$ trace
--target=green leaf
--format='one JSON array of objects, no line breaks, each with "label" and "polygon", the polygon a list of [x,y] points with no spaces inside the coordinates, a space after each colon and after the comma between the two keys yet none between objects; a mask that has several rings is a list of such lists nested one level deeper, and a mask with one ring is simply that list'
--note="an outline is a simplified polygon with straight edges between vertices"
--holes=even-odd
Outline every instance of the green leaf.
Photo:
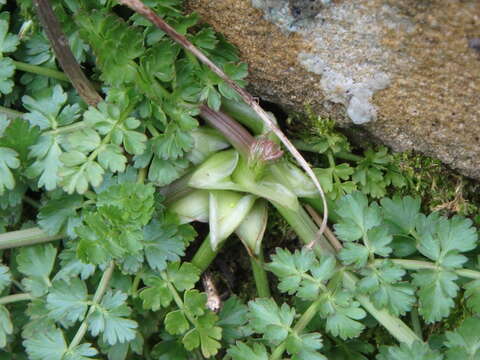
[{"label": "green leaf", "polygon": [[451,309],[455,304],[453,299],[455,298],[459,289],[458,285],[454,282],[459,278],[456,274],[450,271],[439,269],[437,270],[421,270],[413,275],[413,284],[419,287],[418,294],[420,303],[419,312],[428,323],[436,322],[449,315]]},{"label": "green leaf", "polygon": [[0,293],[6,288],[9,286],[12,280],[12,277],[10,271],[8,267],[2,264],[0,264]]},{"label": "green leaf", "polygon": [[68,135],[67,138],[68,150],[76,150],[82,153],[87,153],[92,151],[96,149],[101,143],[101,139],[98,133],[94,129],[90,128],[85,128],[76,131]]},{"label": "green leaf", "polygon": [[212,312],[208,312],[197,319],[196,326],[187,332],[183,337],[182,341],[187,350],[192,350],[198,347],[200,347],[203,356],[207,358],[216,355],[221,347],[220,340],[222,336],[222,329],[215,325],[218,319],[218,317]]},{"label": "green leaf", "polygon": [[70,246],[66,248],[61,252],[59,256],[60,260],[61,268],[57,273],[54,278],[54,280],[63,280],[68,282],[71,278],[79,276],[83,280],[85,280],[94,274],[96,267],[91,264],[87,264],[82,262],[77,258],[76,253],[75,245],[71,244]]},{"label": "green leaf", "polygon": [[355,192],[351,194],[346,195],[339,200],[336,210],[337,213],[341,219],[334,227],[337,234],[343,241],[355,241],[366,235],[367,231],[380,224],[382,220],[380,209],[376,203],[374,203],[369,206],[367,196],[359,192]]},{"label": "green leaf", "polygon": [[99,352],[87,343],[81,344],[69,349],[66,343],[63,333],[60,329],[54,328],[50,330],[44,329],[38,332],[33,336],[25,340],[23,343],[31,360],[87,360],[94,356]]},{"label": "green leaf", "polygon": [[67,193],[72,194],[75,192],[82,194],[88,190],[89,185],[96,187],[101,184],[105,171],[100,165],[88,158],[79,152],[64,153],[60,158],[63,163],[67,166],[62,169],[59,174],[62,178],[61,184],[63,188]]},{"label": "green leaf", "polygon": [[210,28],[203,28],[194,35],[190,36],[190,41],[196,46],[205,49],[214,49],[218,42],[218,39],[216,38],[215,31]]},{"label": "green leaf", "polygon": [[477,314],[480,314],[480,280],[474,280],[464,285],[465,291],[466,304],[471,310],[472,311]]},{"label": "green leaf", "polygon": [[125,303],[128,296],[120,291],[113,293],[112,291],[108,291],[104,296],[100,304],[95,305],[95,309],[88,319],[88,327],[93,337],[102,333],[102,340],[108,344],[113,345],[117,343],[122,343],[133,340],[137,334],[135,330],[138,326],[136,322],[125,317],[130,315],[131,311],[129,307]]},{"label": "green leaf", "polygon": [[86,263],[101,264],[113,258],[120,258],[126,255],[138,255],[143,248],[143,226],[149,222],[153,214],[154,208],[154,189],[152,185],[128,183],[113,185],[98,195],[96,211],[89,212],[84,215],[84,224],[76,228],[80,240],[77,250],[80,259]]},{"label": "green leaf", "polygon": [[188,360],[188,353],[180,342],[171,340],[164,340],[154,346],[152,353],[153,357],[158,360],[168,360],[172,359],[179,360]]},{"label": "green leaf", "polygon": [[127,182],[110,186],[107,190],[100,192],[97,199],[97,207],[102,207],[107,206],[116,207],[123,210],[125,214],[123,218],[129,221],[135,222],[141,225],[146,225],[151,219],[154,206],[154,198],[155,188],[150,184],[146,184],[132,183],[128,181]]},{"label": "green leaf", "polygon": [[393,199],[385,198],[380,201],[383,210],[385,221],[395,228],[395,233],[411,234],[415,228],[416,222],[419,215],[421,202],[419,198],[413,198],[408,196],[403,198],[395,197]]},{"label": "green leaf", "polygon": [[111,259],[120,258],[130,254],[134,254],[139,253],[142,248],[142,232],[131,225],[122,221],[122,210],[118,208],[109,206],[104,206],[94,213],[88,213],[84,218],[84,225],[77,227],[77,233],[80,239],[77,249],[77,254],[79,259],[87,263],[98,264],[102,264]]},{"label": "green leaf", "polygon": [[414,289],[407,282],[401,282],[402,278],[407,272],[403,269],[395,266],[388,261],[384,261],[378,268],[370,267],[362,270],[361,272],[365,277],[358,282],[358,291],[370,294],[370,298],[378,309],[387,308],[393,314],[397,316],[402,315],[409,311],[415,302]]},{"label": "green leaf", "polygon": [[89,343],[86,343],[75,346],[73,349],[67,350],[67,351],[62,359],[63,360],[90,360],[90,358],[98,354],[98,351],[94,348]]},{"label": "green leaf", "polygon": [[38,225],[50,235],[55,235],[65,231],[68,236],[72,238],[76,237],[75,229],[80,223],[81,219],[77,212],[81,207],[83,203],[83,198],[78,195],[63,195],[63,196],[49,200],[40,210],[38,214]]},{"label": "green leaf", "polygon": [[15,72],[15,67],[12,60],[9,58],[0,58],[0,94],[11,94],[14,84],[12,79]]},{"label": "green leaf", "polygon": [[62,360],[67,350],[67,346],[61,329],[55,329],[47,331],[42,331],[38,332],[32,337],[27,339],[23,342],[30,359],[35,360]]},{"label": "green leaf", "polygon": [[261,298],[248,302],[249,310],[249,317],[250,325],[255,332],[263,334],[263,338],[275,345],[278,344],[287,338],[288,334],[288,330],[291,326],[295,317],[295,309],[290,307],[286,303],[279,307],[274,300],[269,298]]},{"label": "green leaf", "polygon": [[315,261],[315,256],[313,252],[303,248],[301,252],[297,250],[293,254],[288,250],[277,247],[275,255],[272,255],[272,263],[267,264],[266,268],[277,276],[280,281],[278,287],[282,292],[286,292],[291,295],[298,291],[302,279],[302,275],[309,271]]},{"label": "green leaf", "polygon": [[184,292],[184,305],[189,312],[195,316],[200,316],[204,314],[206,309],[207,296],[206,293],[200,293],[197,289],[192,289]]},{"label": "green leaf", "polygon": [[180,310],[176,310],[168,313],[165,318],[165,328],[167,332],[173,335],[180,335],[185,333],[190,327],[190,325],[186,317],[184,312]]},{"label": "green leaf", "polygon": [[75,121],[79,116],[80,108],[78,104],[64,106],[67,101],[67,95],[59,84],[54,87],[45,89],[37,93],[35,99],[27,95],[22,97],[24,107],[30,111],[24,115],[23,118],[29,121],[32,126],[38,126],[41,130],[51,129],[55,129],[59,126],[68,125]]},{"label": "green leaf", "polygon": [[55,189],[60,181],[59,171],[63,165],[60,159],[62,152],[58,138],[51,135],[41,135],[37,143],[31,146],[31,150],[29,156],[36,159],[34,163],[27,169],[26,176],[30,178],[35,178],[39,176],[38,185],[40,187],[45,187],[45,189],[49,191]]},{"label": "green leaf", "polygon": [[27,277],[22,280],[22,283],[27,291],[31,292],[33,296],[43,296],[51,285],[49,277],[54,265],[57,250],[50,244],[46,245],[40,245],[25,247],[20,249],[17,256],[18,270]]},{"label": "green leaf", "polygon": [[363,319],[366,315],[365,311],[361,309],[358,303],[349,299],[345,302],[343,298],[348,298],[344,293],[338,293],[334,301],[330,300],[326,300],[322,305],[320,310],[323,316],[334,309],[334,312],[327,316],[326,329],[329,332],[334,336],[338,336],[343,339],[358,337],[365,327],[359,320]]},{"label": "green leaf", "polygon": [[148,276],[143,280],[147,287],[140,292],[140,297],[143,302],[143,307],[146,309],[150,309],[156,311],[161,307],[165,307],[169,306],[173,298],[172,294],[168,286],[168,282],[161,278],[157,276]]},{"label": "green leaf", "polygon": [[[101,79],[110,84],[116,86],[133,81],[137,75],[138,70],[135,61],[144,52],[143,41],[144,36],[142,31],[138,31],[135,27],[129,26],[119,17],[106,11],[96,10],[98,11],[89,12],[76,17],[76,22],[81,28],[80,33],[81,37],[88,42],[96,56],[96,64],[101,72]],[[127,48],[120,44],[128,44]]]},{"label": "green leaf", "polygon": [[319,333],[313,333],[301,334],[293,333],[289,335],[286,341],[286,348],[289,354],[294,355],[293,359],[320,360],[325,360],[327,359],[316,351],[323,347],[321,336]]},{"label": "green leaf", "polygon": [[167,160],[162,159],[155,155],[150,165],[148,173],[148,179],[153,182],[159,186],[164,186],[169,184],[184,175],[189,165],[189,161],[185,159]]},{"label": "green leaf", "polygon": [[107,144],[98,155],[98,161],[101,166],[106,170],[113,172],[124,172],[126,167],[127,159],[123,154],[123,152],[120,146],[112,144]]},{"label": "green leaf", "polygon": [[152,83],[154,78],[164,82],[173,81],[175,74],[175,61],[180,51],[180,46],[168,39],[167,39],[158,42],[144,53],[141,59],[142,73],[149,77]]},{"label": "green leaf", "polygon": [[477,317],[472,317],[466,319],[459,328],[458,328],[453,332],[446,332],[446,339],[447,337],[446,346],[449,348],[446,353],[447,357],[447,360],[480,360],[480,319]]},{"label": "green leaf", "polygon": [[369,258],[369,251],[367,247],[354,243],[346,243],[339,253],[339,258],[343,264],[348,265],[353,265],[357,268],[361,268],[366,265]]},{"label": "green leaf", "polygon": [[73,278],[68,282],[61,280],[55,281],[47,297],[47,307],[49,311],[49,316],[56,321],[65,321],[70,324],[84,319],[88,306],[87,298],[88,294],[86,286],[84,282],[77,278]]},{"label": "green leaf", "polygon": [[216,324],[222,328],[222,340],[227,343],[233,343],[235,340],[244,338],[250,334],[250,329],[246,326],[248,321],[248,307],[244,304],[241,301],[237,296],[233,295],[224,302],[219,314],[220,319]]},{"label": "green leaf", "polygon": [[167,279],[175,286],[178,291],[182,291],[187,290],[193,288],[195,284],[199,279],[200,274],[200,270],[192,264],[187,262],[179,263],[181,262],[175,262],[167,264],[166,275]]},{"label": "green leaf", "polygon": [[384,196],[386,192],[386,188],[393,182],[395,186],[404,186],[404,180],[397,167],[392,162],[392,156],[388,154],[388,149],[385,147],[381,147],[378,151],[367,149],[364,153],[364,159],[358,162],[358,165],[352,178],[358,184],[361,191],[374,197],[379,198]]},{"label": "green leaf", "polygon": [[392,252],[392,248],[388,245],[392,242],[392,237],[389,232],[389,229],[385,226],[378,226],[371,229],[367,232],[367,236],[365,241],[368,248],[370,254],[374,254],[386,257]]},{"label": "green leaf", "polygon": [[0,147],[0,195],[6,190],[12,190],[15,186],[15,180],[13,175],[10,169],[15,169],[19,167],[20,163],[17,152],[9,148]]},{"label": "green leaf", "polygon": [[278,287],[281,291],[290,294],[298,293],[296,295],[305,300],[312,300],[317,299],[320,289],[324,287],[323,283],[330,279],[335,274],[335,258],[328,256],[323,257],[318,260],[312,252],[305,248],[292,254],[287,250],[278,248],[275,255],[272,256],[272,262],[266,265],[267,270],[272,271],[280,280]]},{"label": "green leaf", "polygon": [[8,310],[4,305],[0,305],[0,348],[4,348],[6,346],[7,342],[7,336],[12,334],[13,332],[13,325],[11,321],[10,314]]},{"label": "green leaf", "polygon": [[233,360],[267,360],[269,359],[267,351],[264,345],[258,343],[254,343],[252,347],[249,346],[241,342],[237,342],[236,345],[232,346],[228,349],[228,355],[232,357]]},{"label": "green leaf", "polygon": [[162,222],[154,220],[144,228],[145,256],[150,267],[156,270],[161,271],[166,268],[167,262],[172,262],[179,261],[181,256],[185,254],[186,245],[193,240],[196,234],[193,229],[188,225],[178,225],[174,222],[166,219]]},{"label": "green leaf", "polygon": [[15,51],[19,42],[18,36],[14,35],[15,34],[8,33],[9,23],[9,19],[2,16],[0,20],[0,58],[2,54]]},{"label": "green leaf", "polygon": [[328,359],[333,360],[367,360],[371,359],[371,354],[375,351],[375,347],[372,344],[364,342],[359,339],[355,339],[344,342],[340,342],[333,348],[326,352]]},{"label": "green leaf", "polygon": [[381,348],[381,353],[375,358],[378,360],[442,360],[443,356],[436,351],[431,350],[428,344],[418,341],[410,345],[403,343],[399,346],[395,346],[385,347]]},{"label": "green leaf", "polygon": [[[193,137],[187,132],[182,130],[174,125],[170,125],[164,133],[154,138],[152,145],[152,149],[155,155],[164,160],[175,160],[181,158],[186,152],[191,150],[193,146]],[[183,116],[180,114],[176,114],[176,116]]]},{"label": "green leaf", "polygon": [[455,216],[450,219],[443,218],[433,214],[427,217],[419,217],[416,228],[417,232],[421,235],[418,241],[418,250],[425,256],[435,261],[444,267],[449,268],[457,268],[462,266],[468,259],[460,253],[472,250],[476,247],[478,236],[471,220],[459,216]]},{"label": "green leaf", "polygon": [[29,123],[20,118],[16,118],[9,121],[7,126],[4,130],[3,135],[0,134],[0,146],[9,148],[15,150],[19,157],[22,167],[27,167],[28,163],[28,155],[30,151],[30,147],[37,143],[40,133],[39,127],[30,127]]}]

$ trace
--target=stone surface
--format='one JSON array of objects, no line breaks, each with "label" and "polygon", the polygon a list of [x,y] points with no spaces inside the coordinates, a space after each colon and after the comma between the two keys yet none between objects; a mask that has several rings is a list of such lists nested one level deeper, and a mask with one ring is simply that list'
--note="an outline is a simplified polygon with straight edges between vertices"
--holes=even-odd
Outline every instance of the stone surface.
[{"label": "stone surface", "polygon": [[480,53],[474,45],[480,35],[480,1],[474,0],[282,0],[187,0],[187,6],[198,13],[239,48],[243,59],[249,64],[251,89],[257,95],[290,109],[301,110],[307,102],[322,116],[334,118],[340,125],[384,143],[398,151],[413,149],[438,158],[466,175],[480,179]]}]

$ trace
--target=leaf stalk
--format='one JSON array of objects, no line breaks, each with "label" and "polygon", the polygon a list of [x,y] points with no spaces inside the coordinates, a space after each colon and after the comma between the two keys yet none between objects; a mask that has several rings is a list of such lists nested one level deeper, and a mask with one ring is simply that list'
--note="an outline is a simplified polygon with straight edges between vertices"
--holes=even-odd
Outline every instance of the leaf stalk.
[{"label": "leaf stalk", "polygon": [[91,305],[85,318],[76,333],[69,346],[69,350],[73,349],[80,344],[88,329],[88,319],[91,314],[95,311],[95,308],[100,302],[108,288],[115,266],[115,262],[111,261],[105,270],[102,276],[96,291],[92,300],[92,305]]}]

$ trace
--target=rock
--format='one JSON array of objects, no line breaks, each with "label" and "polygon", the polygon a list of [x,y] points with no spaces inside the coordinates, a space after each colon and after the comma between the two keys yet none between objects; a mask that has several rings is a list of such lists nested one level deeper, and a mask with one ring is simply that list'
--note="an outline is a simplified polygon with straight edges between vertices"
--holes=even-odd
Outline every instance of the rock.
[{"label": "rock", "polygon": [[339,125],[364,134],[399,151],[413,149],[438,158],[468,176],[480,179],[480,55],[478,49],[478,39],[480,35],[480,1],[474,0],[280,0],[187,0],[188,8],[195,11],[239,48],[243,59],[249,64],[251,89],[255,94],[292,110],[302,111],[307,102],[321,115],[335,119]]}]

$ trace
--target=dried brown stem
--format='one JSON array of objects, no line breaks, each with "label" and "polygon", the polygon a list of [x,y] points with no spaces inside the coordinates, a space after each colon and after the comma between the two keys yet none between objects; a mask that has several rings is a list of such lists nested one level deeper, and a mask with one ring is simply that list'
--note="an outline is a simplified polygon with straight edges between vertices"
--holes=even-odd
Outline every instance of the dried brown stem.
[{"label": "dried brown stem", "polygon": [[275,134],[281,141],[309,176],[321,195],[324,207],[324,216],[320,228],[320,234],[322,234],[327,225],[328,211],[328,207],[324,193],[322,188],[311,168],[304,158],[290,141],[269,117],[267,113],[263,110],[253,96],[233,81],[216,65],[204,54],[191,43],[187,39],[186,37],[178,33],[161,18],[139,0],[117,0],[122,4],[126,5],[136,12],[148,19],[155,25],[183,47],[194,55],[203,63],[233,88],[242,98],[260,117],[265,123]]},{"label": "dried brown stem", "polygon": [[[327,225],[324,232],[325,236],[337,252],[341,250],[343,247],[341,243],[335,235],[330,229]],[[322,219],[318,213],[309,205],[305,205],[305,207],[307,211],[317,225],[318,226],[320,226]],[[320,236],[319,234],[318,237]]]},{"label": "dried brown stem", "polygon": [[84,101],[89,105],[96,106],[99,102],[103,100],[83,72],[76,60],[69,46],[68,40],[62,30],[59,22],[48,0],[34,0],[38,15],[44,29],[51,44],[55,54],[63,70],[68,77],[75,88]]}]

